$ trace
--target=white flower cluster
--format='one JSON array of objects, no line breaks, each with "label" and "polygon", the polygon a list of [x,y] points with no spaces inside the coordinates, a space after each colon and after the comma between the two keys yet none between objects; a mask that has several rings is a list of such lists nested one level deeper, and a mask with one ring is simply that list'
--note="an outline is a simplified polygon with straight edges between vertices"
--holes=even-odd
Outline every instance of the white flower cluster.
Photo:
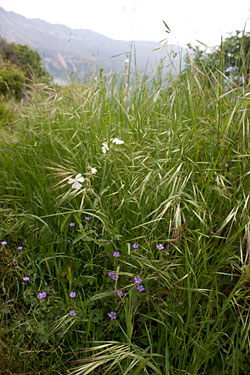
[{"label": "white flower cluster", "polygon": [[117,138],[111,138],[110,141],[115,144],[120,145],[120,144],[124,144],[124,141]]},{"label": "white flower cluster", "polygon": [[[68,184],[70,184],[72,189],[77,190],[81,189],[82,185],[82,184],[85,180],[81,173],[78,173],[75,178],[70,177],[69,179],[68,177]],[[124,144],[124,141],[119,139],[120,138],[111,138],[110,141],[112,143],[118,145]],[[109,152],[109,147],[108,142],[103,142],[102,145],[102,151],[105,155],[108,150]],[[97,173],[97,169],[93,167],[88,167],[90,171],[91,174],[95,174]]]},{"label": "white flower cluster", "polygon": [[102,145],[102,152],[105,154],[109,149],[107,142],[103,142]]},{"label": "white flower cluster", "polygon": [[[78,174],[77,174],[75,178],[68,178],[68,184],[72,185],[71,188],[77,190],[78,190],[82,187],[82,183],[86,180],[85,179],[80,173]],[[89,167],[90,171],[92,174],[96,174],[97,173],[97,169],[95,168]]]},{"label": "white flower cluster", "polygon": [[[124,144],[124,141],[119,139],[120,138],[111,138],[110,141],[115,144],[118,145]],[[102,145],[102,151],[105,155],[108,150],[109,152],[109,147],[107,142],[103,142]]]}]

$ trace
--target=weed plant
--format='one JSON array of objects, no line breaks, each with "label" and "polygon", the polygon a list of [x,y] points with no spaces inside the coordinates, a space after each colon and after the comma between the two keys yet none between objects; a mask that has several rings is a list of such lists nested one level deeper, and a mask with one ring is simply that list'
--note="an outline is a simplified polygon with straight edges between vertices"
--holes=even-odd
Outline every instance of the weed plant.
[{"label": "weed plant", "polygon": [[99,374],[221,375],[249,373],[250,323],[250,270],[249,259],[250,237],[249,197],[250,175],[249,91],[247,87],[237,86],[220,73],[207,75],[192,64],[183,73],[164,82],[160,79],[137,75],[129,81],[127,72],[117,86],[115,76],[57,88],[39,83],[33,86],[29,100],[17,109],[18,123],[0,140],[1,278],[1,303],[0,366],[6,374],[57,374],[68,373],[76,375]]}]

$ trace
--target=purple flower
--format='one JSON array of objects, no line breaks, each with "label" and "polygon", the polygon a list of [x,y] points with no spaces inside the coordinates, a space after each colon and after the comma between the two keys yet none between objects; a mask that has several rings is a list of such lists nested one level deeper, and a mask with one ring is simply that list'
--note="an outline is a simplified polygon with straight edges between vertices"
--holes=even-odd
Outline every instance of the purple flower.
[{"label": "purple flower", "polygon": [[69,225],[70,227],[74,227],[75,225],[74,221],[73,223],[72,221]]},{"label": "purple flower", "polygon": [[20,246],[16,248],[19,250],[22,250],[23,248],[24,247]]},{"label": "purple flower", "polygon": [[117,206],[117,205],[116,201],[114,204],[113,202],[113,206]]},{"label": "purple flower", "polygon": [[134,282],[137,284],[141,284],[142,280],[139,276],[135,277],[134,278]]},{"label": "purple flower", "polygon": [[117,293],[118,296],[121,297],[123,296],[123,292],[120,290],[118,290]]},{"label": "purple flower", "polygon": [[158,280],[158,277],[155,277],[154,280]]},{"label": "purple flower", "polygon": [[[30,278],[26,276],[25,278],[24,276],[22,280],[25,281],[29,281],[30,279]],[[38,298],[40,299],[39,296]]]},{"label": "purple flower", "polygon": [[67,240],[68,243],[72,242],[70,241],[72,240]]},{"label": "purple flower", "polygon": [[1,244],[2,245],[4,246],[8,243],[6,241],[2,241]]},{"label": "purple flower", "polygon": [[15,264],[16,263],[16,259],[15,258],[11,261]]},{"label": "purple flower", "polygon": [[85,220],[88,221],[92,218],[89,216],[85,216]]},{"label": "purple flower", "polygon": [[112,277],[113,280],[118,280],[119,276],[112,271],[111,270],[108,274],[109,277]]},{"label": "purple flower", "polygon": [[135,243],[131,246],[135,249],[136,249],[140,246],[139,245]]},{"label": "purple flower", "polygon": [[141,291],[145,291],[146,290],[143,286],[142,284],[141,284],[137,286],[137,288],[141,293]]},{"label": "purple flower", "polygon": [[109,318],[112,320],[116,319],[117,315],[116,317],[117,313],[112,311],[111,313],[108,313]]},{"label": "purple flower", "polygon": [[41,299],[40,300],[44,298],[46,298],[47,295],[46,292],[40,292],[37,297],[39,298],[37,299]]},{"label": "purple flower", "polygon": [[76,292],[72,292],[69,294],[71,298],[75,298],[76,296]]},{"label": "purple flower", "polygon": [[115,251],[113,254],[113,256],[117,258],[120,257],[120,253]]},{"label": "purple flower", "polygon": [[69,312],[70,316],[76,316],[77,315],[75,311],[76,310],[72,310]]},{"label": "purple flower", "polygon": [[158,250],[163,250],[164,248],[163,244],[161,243],[159,244],[157,244],[156,247]]}]

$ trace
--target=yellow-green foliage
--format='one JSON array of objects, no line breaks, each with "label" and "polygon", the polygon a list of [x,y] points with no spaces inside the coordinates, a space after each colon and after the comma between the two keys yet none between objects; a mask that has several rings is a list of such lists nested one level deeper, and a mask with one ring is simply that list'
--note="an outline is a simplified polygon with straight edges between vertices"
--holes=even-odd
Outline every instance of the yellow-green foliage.
[{"label": "yellow-green foliage", "polygon": [[41,60],[39,53],[31,49],[26,45],[17,44],[13,43],[7,43],[4,39],[0,39],[0,55],[2,56],[3,60],[8,61],[17,66],[24,72],[26,79],[30,80],[36,78],[40,80],[48,80],[51,78],[48,72],[42,67]]},{"label": "yellow-green foliage", "polygon": [[25,81],[25,75],[23,71],[14,64],[8,61],[4,61],[0,55],[0,94],[4,96],[5,98],[14,97],[17,99],[21,99],[22,93],[24,87]]},{"label": "yellow-green foliage", "polygon": [[3,100],[4,96],[2,96],[4,95],[0,96],[0,127],[3,126],[7,125],[13,122],[15,118],[14,112],[12,111],[10,107],[10,103]]},{"label": "yellow-green foliage", "polygon": [[0,93],[6,98],[14,97],[16,99],[21,99],[25,84],[29,83],[34,80],[45,81],[49,81],[51,77],[41,65],[41,56],[35,51],[31,50],[28,46],[12,43],[8,43],[4,40],[0,38]]}]

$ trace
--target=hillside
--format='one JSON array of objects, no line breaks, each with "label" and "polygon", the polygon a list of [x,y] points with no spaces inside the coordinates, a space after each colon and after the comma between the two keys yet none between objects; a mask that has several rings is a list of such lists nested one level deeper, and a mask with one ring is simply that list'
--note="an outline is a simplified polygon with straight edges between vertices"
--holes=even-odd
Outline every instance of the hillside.
[{"label": "hillside", "polygon": [[[28,19],[20,15],[13,12],[8,12],[0,7],[0,36],[8,41],[27,45],[38,52],[42,58],[43,65],[54,78],[56,82],[62,83],[67,82],[72,74],[77,78],[81,80],[85,74],[91,72],[93,73],[103,67],[106,72],[115,71],[121,71],[124,66],[124,61],[129,54],[131,49],[131,42],[111,39],[103,35],[90,30],[76,29],[72,29],[66,26],[62,25],[51,24],[39,19]],[[145,71],[145,69],[151,70],[162,57],[167,55],[172,52],[177,53],[180,48],[174,45],[169,45],[161,52],[152,50],[160,46],[157,42],[140,41],[136,41],[133,46],[136,51],[136,61],[137,69]]]},{"label": "hillside", "polygon": [[61,86],[44,83],[31,85],[28,100],[10,104],[15,114],[15,120],[0,126],[0,224],[0,370],[0,374],[69,375],[153,375],[242,375],[250,373],[249,353],[250,349],[250,261],[250,172],[249,85],[238,85],[217,70],[206,73],[207,66],[191,63],[181,75],[162,85],[161,71],[152,77],[152,85],[146,85],[143,79],[128,84],[126,75],[122,75],[118,90],[105,79]]}]

